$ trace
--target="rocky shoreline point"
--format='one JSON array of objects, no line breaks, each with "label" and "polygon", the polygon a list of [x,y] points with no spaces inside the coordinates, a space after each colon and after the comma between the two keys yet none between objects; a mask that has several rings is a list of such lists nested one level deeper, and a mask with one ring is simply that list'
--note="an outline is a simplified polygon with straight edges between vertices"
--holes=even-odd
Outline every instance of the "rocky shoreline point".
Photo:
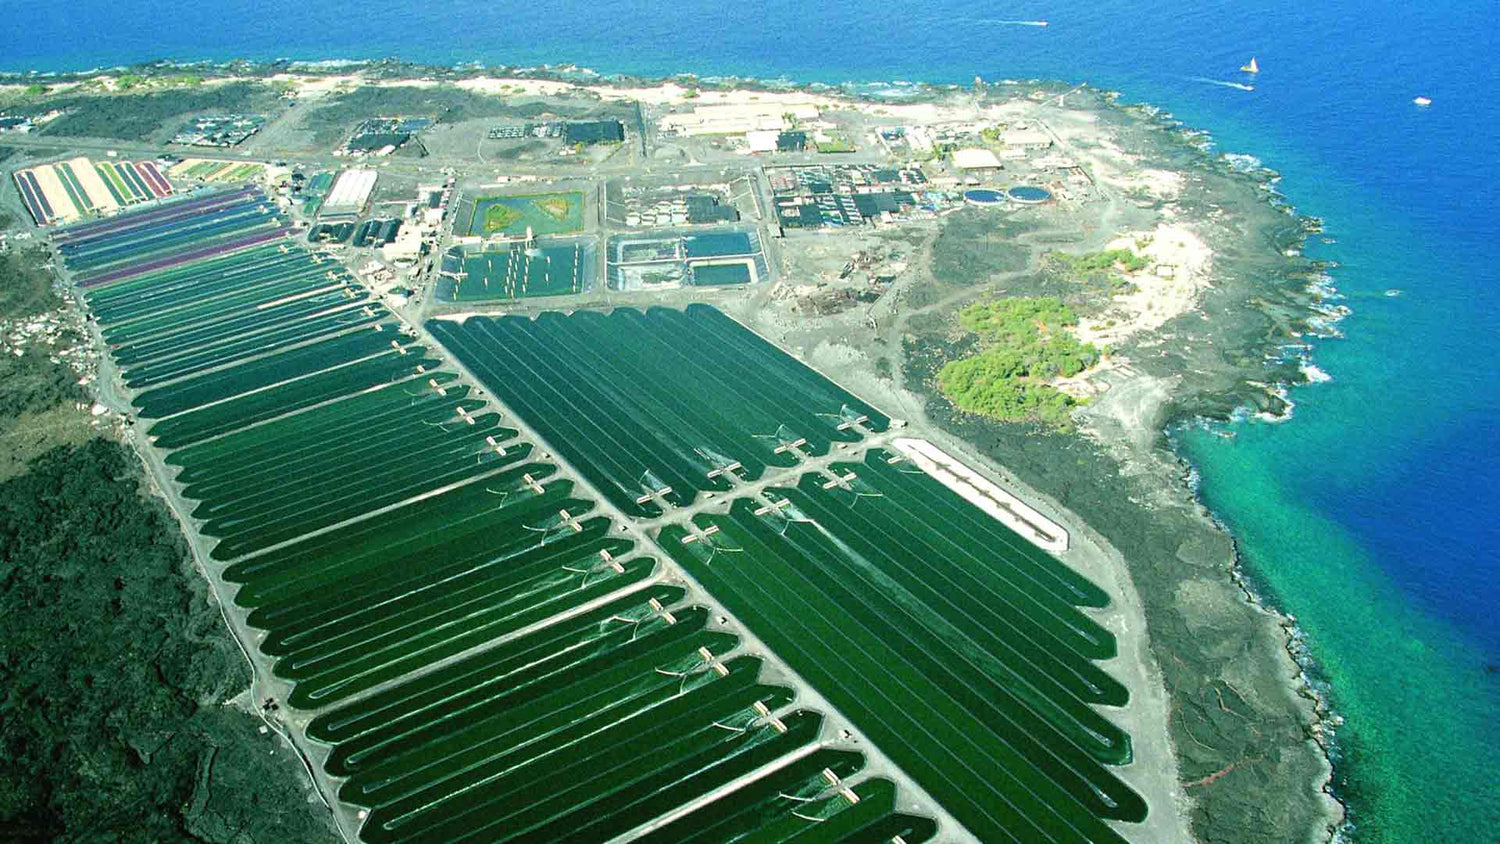
[{"label": "rocky shoreline point", "polygon": [[[967,210],[923,233],[888,236],[907,250],[907,267],[887,296],[869,309],[820,318],[777,303],[746,305],[737,314],[871,401],[949,436],[963,455],[1083,536],[1129,572],[1122,603],[1141,601],[1154,660],[1167,694],[1168,732],[1176,757],[1177,799],[1191,835],[1199,840],[1326,841],[1338,835],[1345,811],[1332,792],[1335,729],[1341,721],[1319,692],[1295,623],[1260,598],[1245,580],[1233,540],[1196,497],[1190,468],[1172,449],[1170,432],[1178,426],[1255,414],[1278,416],[1290,412],[1284,386],[1308,380],[1301,337],[1330,334],[1325,267],[1292,253],[1317,228],[1274,199],[1271,171],[1243,172],[1204,147],[1203,138],[1150,109],[1121,105],[1107,92],[1070,89],[1067,105],[1037,112],[1051,126],[1074,124],[1072,149],[1120,199],[1110,227],[1088,224],[1086,210],[1017,208],[998,221]],[[1070,381],[1087,400],[1069,432],[995,421],[957,410],[934,387],[935,370],[967,350],[955,316],[964,305],[998,295],[1051,295],[1078,300],[1080,293],[1047,267],[1046,254],[1053,249],[1078,253],[1144,241],[1156,268],[1136,276],[1134,289],[1083,312],[1080,336],[1110,348],[1103,362]],[[983,232],[994,221],[1011,237],[1004,255]],[[1077,559],[1069,561],[1108,584],[1108,572]],[[937,267],[970,266],[971,278],[957,279]],[[890,329],[872,334],[864,321],[871,316]],[[972,247],[981,240],[991,253],[979,260]],[[1061,89],[1027,82],[1025,91]]]}]

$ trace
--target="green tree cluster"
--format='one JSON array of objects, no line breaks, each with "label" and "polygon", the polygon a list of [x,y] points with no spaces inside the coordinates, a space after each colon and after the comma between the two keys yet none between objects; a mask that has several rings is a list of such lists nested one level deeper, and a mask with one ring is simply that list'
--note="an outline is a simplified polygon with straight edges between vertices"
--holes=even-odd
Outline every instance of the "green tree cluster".
[{"label": "green tree cluster", "polygon": [[1148,259],[1137,254],[1129,248],[1120,248],[1076,255],[1055,251],[1049,253],[1050,258],[1075,273],[1084,274],[1108,270],[1119,266],[1129,273],[1145,269],[1150,263]]},{"label": "green tree cluster", "polygon": [[[66,365],[52,362],[49,351],[35,345],[25,347],[21,355],[0,354],[0,408],[4,409],[5,418],[46,411],[68,402],[83,402],[87,396],[77,382],[77,375]],[[5,431],[8,427],[0,422],[0,431]]]},{"label": "green tree cluster", "polygon": [[0,841],[226,842],[332,840],[327,818],[313,811],[290,751],[257,731],[258,719],[221,703],[248,684],[248,670],[209,599],[205,582],[188,566],[184,540],[159,502],[142,496],[138,465],[123,446],[96,438],[83,446],[55,448],[39,457],[28,472],[0,483],[0,615],[6,622],[0,653]]},{"label": "green tree cluster", "polygon": [[1056,426],[1066,426],[1075,400],[1045,382],[1058,376],[1069,377],[1085,370],[1100,358],[1097,348],[1080,342],[1065,329],[1078,321],[1072,310],[1055,297],[1004,299],[973,304],[960,312],[960,325],[979,336],[983,349],[976,355],[946,363],[937,374],[938,389],[961,409],[1007,421],[1035,421]]}]

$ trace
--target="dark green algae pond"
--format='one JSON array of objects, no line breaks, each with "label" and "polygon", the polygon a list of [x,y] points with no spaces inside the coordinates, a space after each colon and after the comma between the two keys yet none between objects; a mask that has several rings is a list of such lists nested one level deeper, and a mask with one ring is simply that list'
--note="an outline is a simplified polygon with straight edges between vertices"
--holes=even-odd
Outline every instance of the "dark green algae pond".
[{"label": "dark green algae pond", "polygon": [[263,247],[176,263],[164,271],[133,272],[131,263],[164,261],[230,234],[234,220],[176,230],[170,220],[153,224],[142,243],[117,233],[73,239],[78,268],[125,272],[87,295],[128,385],[144,388],[133,400],[174,472],[200,533],[217,538],[212,551],[248,625],[266,631],[255,645],[292,688],[286,705],[319,714],[309,735],[334,744],[328,772],[344,781],[339,796],[372,811],[359,836],[366,841],[591,840],[629,830],[768,765],[778,766],[773,796],[758,779],[736,787],[752,796],[726,816],[700,808],[672,822],[684,840],[722,838],[729,817],[738,833],[772,841],[927,840],[937,833],[933,820],[898,812],[894,783],[862,775],[862,754],[816,750],[789,767],[780,763],[817,740],[823,716],[796,706],[790,688],[759,682],[761,659],[735,652],[737,636],[708,628],[709,610],[684,601],[682,590],[652,582],[660,569],[604,517],[492,411],[340,276],[298,250]]},{"label": "dark green algae pond", "polygon": [[698,493],[730,490],[724,469],[754,481],[769,467],[791,468],[798,463],[793,448],[812,455],[824,455],[834,443],[857,443],[862,436],[852,422],[879,432],[890,424],[887,417],[713,308],[694,304],[683,311],[617,309],[609,315],[581,312],[567,316],[549,312],[536,319],[472,317],[461,323],[438,319],[428,321],[427,328],[498,396],[528,420],[616,505],[632,516],[660,515],[662,508],[647,495],[657,493],[669,503],[685,507]]},{"label": "dark green algae pond", "polygon": [[821,474],[804,475],[796,487],[768,489],[774,509],[741,498],[726,515],[699,515],[692,523],[713,535],[693,542],[687,528],[670,524],[660,532],[664,548],[981,840],[1124,841],[1103,819],[1140,821],[1147,813],[1145,802],[1107,769],[1131,761],[1130,738],[1093,707],[1126,705],[1126,690],[1093,662],[1114,656],[1114,638],[1076,608],[1104,605],[1105,594],[925,474],[877,449],[860,462],[830,466],[843,483]]},{"label": "dark green algae pond", "polygon": [[[659,541],[669,554],[981,840],[1122,841],[1106,820],[1140,821],[1148,812],[1143,800],[1108,769],[1131,760],[1130,738],[1095,707],[1127,705],[1127,691],[1096,663],[1116,655],[1113,637],[1083,612],[1109,603],[1102,590],[969,505],[939,482],[877,450],[859,464],[834,464],[834,475],[807,474],[794,486],[766,492],[782,508],[767,516],[760,502],[739,497],[726,515],[697,515],[693,531],[675,523],[662,528]],[[748,481],[796,463],[790,446],[816,456],[890,424],[886,417],[712,308],[692,305],[684,311],[618,309],[614,312],[430,321],[428,328],[482,379],[629,512],[648,516],[663,511],[655,498],[687,504],[700,492],[729,490],[723,468]]]}]

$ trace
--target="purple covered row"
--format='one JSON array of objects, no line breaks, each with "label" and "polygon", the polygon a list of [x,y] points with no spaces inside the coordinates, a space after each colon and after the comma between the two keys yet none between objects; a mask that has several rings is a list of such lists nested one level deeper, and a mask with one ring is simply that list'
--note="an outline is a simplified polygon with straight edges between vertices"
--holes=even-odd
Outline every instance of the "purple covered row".
[{"label": "purple covered row", "polygon": [[286,236],[288,232],[284,227],[266,231],[238,240],[188,252],[179,253],[153,261],[128,267],[98,276],[79,283],[80,287],[89,288],[114,281],[204,258],[221,254]]},{"label": "purple covered row", "polygon": [[260,192],[255,188],[244,188],[239,190],[160,206],[152,209],[67,228],[54,234],[54,241],[60,244],[160,221],[186,216],[200,209],[217,207]]}]

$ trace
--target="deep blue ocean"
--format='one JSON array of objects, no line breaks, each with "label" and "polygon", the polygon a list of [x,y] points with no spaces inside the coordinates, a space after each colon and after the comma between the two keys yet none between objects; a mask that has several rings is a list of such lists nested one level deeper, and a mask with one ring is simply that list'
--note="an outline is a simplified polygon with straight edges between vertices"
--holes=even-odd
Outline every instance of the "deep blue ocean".
[{"label": "deep blue ocean", "polygon": [[[1313,359],[1333,380],[1292,391],[1296,414],[1286,423],[1239,422],[1233,440],[1187,429],[1175,441],[1201,473],[1201,495],[1240,539],[1247,567],[1268,599],[1297,616],[1346,725],[1339,733],[1341,794],[1351,802],[1356,839],[1405,842],[1493,840],[1500,825],[1500,726],[1500,527],[1500,366],[1500,224],[1497,6],[1491,2],[1178,2],[1012,3],[936,2],[601,3],[564,0],[533,4],[252,0],[35,3],[6,0],[0,20],[0,70],[82,69],[150,59],[400,58],[431,63],[533,64],[571,62],[605,72],[730,74],[824,82],[911,80],[942,82],[1040,77],[1092,83],[1156,105],[1213,134],[1218,150],[1253,154],[1285,176],[1279,188],[1300,211],[1326,218],[1333,245],[1311,242],[1309,253],[1341,263],[1332,276],[1354,313],[1340,325],[1347,339],[1319,341]],[[1263,70],[1250,93],[1203,81],[1241,81],[1237,69],[1253,54]],[[1418,94],[1433,98],[1427,110],[1411,104]],[[1047,28],[1005,23],[1043,19]]]}]

